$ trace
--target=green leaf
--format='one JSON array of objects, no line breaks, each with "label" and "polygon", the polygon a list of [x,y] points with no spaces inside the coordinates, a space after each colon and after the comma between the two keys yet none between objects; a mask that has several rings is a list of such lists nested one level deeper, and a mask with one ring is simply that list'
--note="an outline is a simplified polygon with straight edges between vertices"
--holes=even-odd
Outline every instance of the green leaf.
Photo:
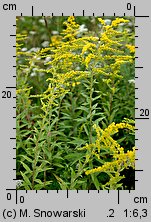
[{"label": "green leaf", "polygon": [[109,123],[112,123],[115,117],[115,115],[118,110],[119,109],[115,109],[115,111],[114,109],[109,117]]},{"label": "green leaf", "polygon": [[20,172],[23,178],[24,182],[24,184],[23,184],[26,190],[27,187],[27,189],[32,188],[32,185],[29,179],[25,174],[26,173]]},{"label": "green leaf", "polygon": [[86,141],[80,138],[76,137],[71,137],[74,139],[70,142],[68,143],[73,144],[79,146],[80,146],[86,143]]},{"label": "green leaf", "polygon": [[63,165],[59,163],[53,163],[53,166],[56,166],[60,168],[64,168],[64,165]]},{"label": "green leaf", "polygon": [[27,173],[31,174],[32,173],[31,169],[27,166],[28,165],[23,162],[21,160],[20,162],[23,166],[25,168],[26,172]]},{"label": "green leaf", "polygon": [[76,152],[75,153],[71,153],[65,156],[64,158],[72,163],[71,164],[71,165],[75,164],[78,160],[79,162],[79,159],[83,158],[85,155],[85,154],[78,152],[80,153]]},{"label": "green leaf", "polygon": [[106,117],[101,117],[97,119],[94,121],[94,124],[100,125],[98,124]]},{"label": "green leaf", "polygon": [[71,173],[71,183],[73,183],[74,182],[76,178],[76,174],[72,167],[70,167]]},{"label": "green leaf", "polygon": [[37,184],[34,186],[34,190],[42,190],[40,189],[44,188],[44,184]]},{"label": "green leaf", "polygon": [[92,108],[93,110],[96,109],[97,105],[98,107],[98,103],[97,103],[93,105]]},{"label": "green leaf", "polygon": [[89,133],[86,125],[84,125],[84,129],[87,135],[88,137],[89,135]]},{"label": "green leaf", "polygon": [[60,185],[61,189],[63,190],[67,190],[68,188],[68,186],[66,182],[65,182],[59,177],[55,174],[53,174],[57,180]]},{"label": "green leaf", "polygon": [[95,174],[91,174],[91,177],[94,184],[97,190],[100,190],[100,184],[98,180],[96,175]]},{"label": "green leaf", "polygon": [[86,111],[84,112],[89,113],[89,108],[82,106],[79,107],[75,109],[79,110],[77,109],[81,110]]},{"label": "green leaf", "polygon": [[92,101],[94,101],[102,97],[101,96],[100,94],[99,96],[97,96],[93,98],[92,97]]},{"label": "green leaf", "polygon": [[27,160],[28,162],[33,163],[33,159],[29,158],[28,156],[22,155],[17,155],[24,158],[23,159]]}]

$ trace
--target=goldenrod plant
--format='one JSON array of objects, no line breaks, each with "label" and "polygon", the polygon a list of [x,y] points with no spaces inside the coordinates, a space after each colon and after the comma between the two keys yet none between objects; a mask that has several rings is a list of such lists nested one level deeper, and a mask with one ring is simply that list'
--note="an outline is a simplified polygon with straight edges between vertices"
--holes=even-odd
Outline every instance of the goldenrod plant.
[{"label": "goldenrod plant", "polygon": [[[40,17],[32,18],[28,17],[18,18],[17,23],[17,35],[16,39],[17,53],[17,158],[17,189],[79,189],[83,190],[90,189],[134,189],[135,148],[134,96],[134,62],[135,54],[133,17],[111,17],[105,18],[95,17],[78,17],[70,16],[68,17]],[[28,24],[32,24],[30,30],[26,31],[21,28]],[[57,28],[52,24],[58,24],[58,31],[51,29]],[[131,182],[127,183],[127,177],[131,178]],[[38,38],[38,29],[41,34]],[[40,42],[45,38],[44,42]]]}]

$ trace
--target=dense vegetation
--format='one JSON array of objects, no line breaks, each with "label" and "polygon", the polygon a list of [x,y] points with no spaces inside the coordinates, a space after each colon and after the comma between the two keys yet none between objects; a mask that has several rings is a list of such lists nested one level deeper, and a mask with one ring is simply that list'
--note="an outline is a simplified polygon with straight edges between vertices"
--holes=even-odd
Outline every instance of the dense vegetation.
[{"label": "dense vegetation", "polygon": [[135,94],[134,81],[134,60],[135,56],[134,35],[134,22],[132,17],[124,18],[120,18],[110,17],[106,18],[84,17],[17,17],[17,36],[16,40],[17,54],[17,150],[17,179],[22,182],[18,185],[18,189],[108,189],[134,189],[135,148],[134,131],[135,127],[134,120],[134,98]]}]

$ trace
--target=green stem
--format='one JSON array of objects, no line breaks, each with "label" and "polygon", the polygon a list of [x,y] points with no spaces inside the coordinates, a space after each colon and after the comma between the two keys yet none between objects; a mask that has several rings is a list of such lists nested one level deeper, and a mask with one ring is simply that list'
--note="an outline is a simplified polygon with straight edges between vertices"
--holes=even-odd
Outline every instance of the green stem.
[{"label": "green stem", "polygon": [[[55,127],[55,131],[59,130],[58,129],[58,126],[60,118],[61,110],[61,106],[63,101],[63,97],[62,96],[59,100],[59,102],[58,107],[59,105],[58,110],[57,116],[58,114],[58,120],[56,122]],[[57,135],[55,135],[55,141],[57,141]]]},{"label": "green stem", "polygon": [[48,33],[49,38],[49,42],[51,38],[51,33],[50,33],[48,25],[47,18],[44,16],[45,25]]},{"label": "green stem", "polygon": [[93,88],[93,72],[91,73],[90,84],[90,131],[89,138],[90,136],[89,141],[91,145],[92,142],[92,102]]},{"label": "green stem", "polygon": [[32,191],[34,188],[34,179],[36,168],[36,166],[38,161],[38,157],[39,151],[38,153],[39,149],[39,145],[38,147],[39,143],[39,141],[43,130],[45,125],[44,122],[45,124],[45,119],[43,119],[41,128],[39,133],[38,136],[36,143],[35,150],[34,162],[33,166],[32,181]]},{"label": "green stem", "polygon": [[109,120],[109,124],[111,124],[111,118],[113,106],[113,103],[114,93],[112,89],[112,88],[116,87],[114,85],[114,79],[113,81],[111,89],[111,92],[109,96],[109,105],[110,103],[109,108],[109,115],[110,113]]},{"label": "green stem", "polygon": [[[48,113],[49,115],[49,121],[51,118],[51,112],[49,111],[50,107],[48,105],[47,109],[47,113],[44,118],[43,117],[42,123],[40,127],[40,129],[36,143],[35,150],[34,162],[33,167],[32,182],[32,189],[34,189],[34,179],[35,175],[36,167],[38,161],[39,149],[39,142],[42,135],[42,133],[44,130],[46,126],[47,123],[48,125],[47,116]],[[45,187],[46,179],[46,172],[44,172],[44,185]],[[50,121],[49,122],[50,124]]]}]

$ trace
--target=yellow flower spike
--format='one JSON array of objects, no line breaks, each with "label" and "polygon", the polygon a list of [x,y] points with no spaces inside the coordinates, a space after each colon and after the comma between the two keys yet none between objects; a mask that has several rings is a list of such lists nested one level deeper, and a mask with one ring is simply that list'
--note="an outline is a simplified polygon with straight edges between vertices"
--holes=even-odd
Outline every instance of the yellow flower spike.
[{"label": "yellow flower spike", "polygon": [[107,34],[106,33],[102,33],[101,36],[100,40],[105,42],[106,44],[113,45],[114,44],[115,45],[122,46],[122,44],[121,44],[117,41],[118,40],[114,41],[109,38],[111,36],[107,36]]},{"label": "yellow flower spike", "polygon": [[91,155],[90,154],[86,154],[86,162],[88,163],[90,159]]},{"label": "yellow flower spike", "polygon": [[91,59],[95,58],[95,55],[91,53],[86,57],[85,62],[86,68],[90,67],[89,66],[89,62],[90,64]]},{"label": "yellow flower spike", "polygon": [[65,24],[64,25],[68,26],[67,27],[64,31],[63,29],[64,39],[70,38],[68,39],[73,40],[74,40],[76,35],[77,35],[77,34],[79,30],[80,25],[75,22],[75,17],[73,16],[69,16],[67,21],[63,23]]},{"label": "yellow flower spike", "polygon": [[135,53],[135,46],[131,45],[128,45],[127,43],[126,47],[130,50],[131,53]]},{"label": "yellow flower spike", "polygon": [[93,127],[96,131],[98,139],[100,136],[100,132],[102,131],[100,127],[95,124],[94,123]]},{"label": "yellow flower spike", "polygon": [[60,45],[61,43],[62,37],[58,35],[55,35],[51,37],[51,41],[53,43],[49,45],[51,46],[56,46],[56,47]]},{"label": "yellow flower spike", "polygon": [[102,25],[106,26],[106,25],[105,21],[101,18],[98,18],[98,20]]},{"label": "yellow flower spike", "polygon": [[73,23],[74,25],[75,21],[75,17],[73,16],[69,16],[68,18],[68,22],[72,24]]},{"label": "yellow flower spike", "polygon": [[97,150],[98,148],[98,153],[100,153],[101,147],[99,139],[97,139],[95,145],[96,143]]},{"label": "yellow flower spike", "polygon": [[83,55],[86,51],[90,50],[93,51],[96,47],[96,45],[92,43],[88,43],[83,47],[81,55],[82,54]]},{"label": "yellow flower spike", "polygon": [[[84,173],[87,175],[99,172],[105,172],[109,173],[120,172],[125,168],[131,167],[135,168],[135,146],[132,150],[125,152],[124,153],[124,148],[120,146],[120,145],[117,141],[112,138],[112,134],[113,135],[119,131],[119,129],[126,129],[130,130],[134,132],[134,126],[124,122],[115,124],[115,122],[112,122],[106,129],[102,130],[100,127],[95,124],[93,126],[96,132],[97,136],[97,138],[95,142],[91,144],[86,144],[85,148],[90,151],[91,151],[92,155],[96,156],[99,160],[101,158],[100,153],[101,155],[101,147],[109,151],[110,155],[112,155],[112,159],[111,162],[105,162],[103,165],[93,169],[89,170],[88,170]],[[97,148],[97,153],[96,151]]]},{"label": "yellow flower spike", "polygon": [[122,18],[115,18],[117,19],[113,20],[111,25],[112,27],[116,27],[121,23],[128,23],[129,21],[130,20],[126,20]]},{"label": "yellow flower spike", "polygon": [[30,88],[20,89],[16,90],[16,94],[24,93],[29,91],[34,87],[28,87]]}]

